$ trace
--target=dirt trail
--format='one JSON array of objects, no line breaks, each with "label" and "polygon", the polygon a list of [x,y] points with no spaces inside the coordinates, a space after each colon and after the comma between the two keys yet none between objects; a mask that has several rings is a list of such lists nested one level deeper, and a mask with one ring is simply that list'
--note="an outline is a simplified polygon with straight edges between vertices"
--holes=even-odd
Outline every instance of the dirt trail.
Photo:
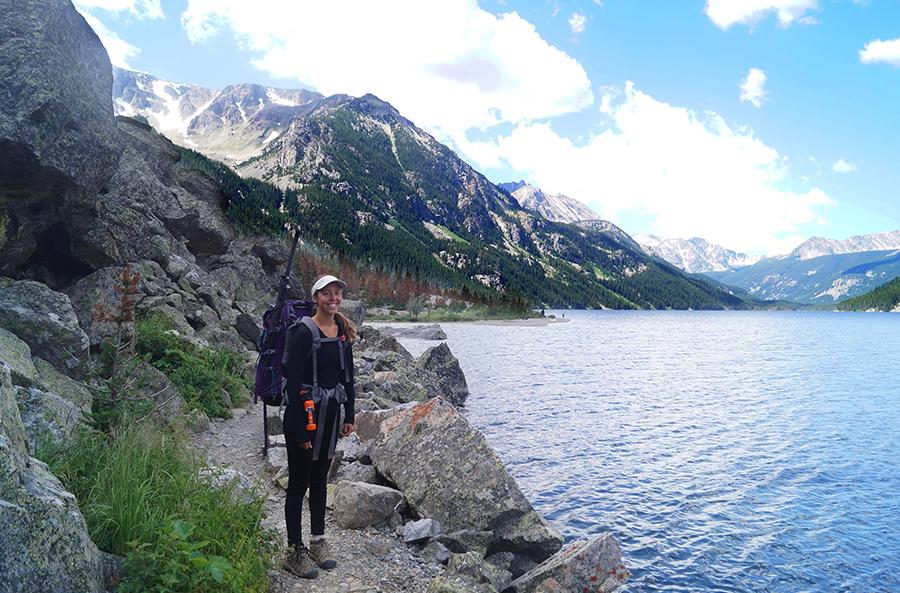
[{"label": "dirt trail", "polygon": [[[435,577],[444,573],[444,567],[426,563],[408,549],[396,535],[382,532],[370,527],[363,530],[344,530],[336,524],[329,509],[326,515],[326,533],[339,564],[332,570],[319,570],[319,578],[312,580],[299,579],[281,569],[279,560],[269,572],[271,582],[270,593],[297,593],[307,591],[321,593],[347,593],[354,592],[391,593],[399,591],[424,592]],[[266,461],[262,454],[263,436],[263,406],[261,403],[246,409],[235,409],[233,419],[213,421],[209,430],[194,436],[192,441],[196,447],[206,451],[211,465],[231,468],[262,485],[266,493],[264,527],[276,529],[281,535],[282,546],[286,538],[284,522],[284,510],[285,491],[271,483],[271,474],[266,474]],[[308,510],[304,509],[304,539],[308,540]]]}]

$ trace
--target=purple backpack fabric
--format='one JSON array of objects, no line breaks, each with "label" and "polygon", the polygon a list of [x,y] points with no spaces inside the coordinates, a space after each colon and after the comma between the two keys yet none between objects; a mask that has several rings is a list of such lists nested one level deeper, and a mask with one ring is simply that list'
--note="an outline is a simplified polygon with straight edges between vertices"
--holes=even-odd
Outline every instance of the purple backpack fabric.
[{"label": "purple backpack fabric", "polygon": [[309,300],[287,300],[279,312],[276,307],[270,307],[263,316],[263,329],[257,340],[257,347],[260,353],[258,358],[254,394],[254,404],[260,399],[267,406],[280,406],[284,403],[284,394],[286,386],[286,375],[284,368],[288,361],[288,349],[293,333],[296,329],[295,321],[313,314],[314,303]]}]

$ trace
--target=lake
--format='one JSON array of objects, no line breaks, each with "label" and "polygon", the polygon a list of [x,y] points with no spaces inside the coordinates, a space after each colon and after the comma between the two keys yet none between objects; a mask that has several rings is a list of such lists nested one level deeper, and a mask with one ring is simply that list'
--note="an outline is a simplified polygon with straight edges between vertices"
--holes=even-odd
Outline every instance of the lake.
[{"label": "lake", "polygon": [[900,491],[898,427],[900,423],[900,315],[817,312],[700,312],[564,311],[569,322],[542,327],[500,327],[463,324],[441,324],[469,382],[466,418],[484,433],[535,508],[571,541],[610,530],[621,544],[624,562],[634,575],[625,590],[631,592],[759,591],[774,592],[900,591]]}]

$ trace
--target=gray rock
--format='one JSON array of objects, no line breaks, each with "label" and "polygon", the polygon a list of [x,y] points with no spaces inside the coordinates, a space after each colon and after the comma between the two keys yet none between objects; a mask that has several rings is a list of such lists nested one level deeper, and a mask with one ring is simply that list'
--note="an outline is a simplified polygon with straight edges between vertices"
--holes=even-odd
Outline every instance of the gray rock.
[{"label": "gray rock", "polygon": [[341,312],[349,318],[354,324],[358,328],[364,324],[366,313],[366,306],[362,301],[344,300],[341,305]]},{"label": "gray rock", "polygon": [[[81,279],[66,291],[73,308],[76,312],[79,324],[89,338],[92,347],[96,348],[116,330],[112,323],[98,321],[92,317],[97,312],[95,305],[100,305],[114,312],[116,305],[120,304],[121,295],[113,289],[119,283],[115,275],[116,271],[123,271],[113,267],[108,267],[97,271]],[[145,283],[142,279],[138,284],[138,288]],[[139,271],[138,266],[133,266],[133,271]]]},{"label": "gray rock", "polygon": [[538,564],[529,557],[519,554],[504,551],[486,557],[485,560],[495,566],[509,571],[514,579],[519,577],[536,567]]},{"label": "gray rock", "polygon": [[357,434],[361,442],[364,442],[379,438],[381,434],[381,426],[384,421],[395,416],[405,410],[412,408],[418,404],[412,403],[381,410],[373,410],[356,413],[355,421],[355,434]]},{"label": "gray rock", "polygon": [[[0,248],[10,240],[28,240],[28,236],[43,232],[93,202],[114,173],[121,148],[112,108],[112,67],[101,41],[70,2],[55,0],[3,0],[0,4],[0,74],[4,97],[0,103],[0,194],[3,198],[0,214]],[[8,273],[21,262],[21,243],[8,250],[0,250],[0,271]]]},{"label": "gray rock", "polygon": [[411,521],[404,526],[403,533],[403,540],[406,544],[422,542],[445,533],[444,529],[440,523],[430,518],[425,518],[418,521]]},{"label": "gray rock", "polygon": [[0,502],[0,572],[3,576],[3,589],[10,591],[51,591],[63,593],[100,592],[104,590],[105,574],[100,552],[90,539],[86,525],[73,495],[66,491],[44,463],[29,457],[25,431],[18,409],[8,367],[0,364]]},{"label": "gray rock", "polygon": [[255,343],[261,331],[262,325],[262,320],[261,316],[251,314],[242,312],[235,319],[234,327],[239,336],[251,344]]},{"label": "gray rock", "polygon": [[50,363],[34,356],[33,360],[37,373],[37,384],[41,390],[57,395],[71,402],[82,409],[89,409],[92,401],[92,395],[90,391],[84,384],[58,372]]},{"label": "gray rock", "polygon": [[545,562],[513,581],[505,591],[511,593],[531,593],[554,590],[551,586],[558,586],[561,591],[582,590],[586,588],[592,591],[607,593],[614,590],[626,582],[633,575],[623,566],[619,545],[611,533],[605,533],[589,540],[575,543],[555,555]]},{"label": "gray rock", "polygon": [[456,405],[462,406],[468,394],[466,380],[458,361],[452,354],[446,344],[429,349],[416,360],[393,336],[386,335],[369,326],[364,326],[360,331],[361,338],[355,358],[357,378],[362,392],[374,391],[375,397],[369,398],[368,407],[380,407],[376,400],[381,400],[404,403],[441,397]]},{"label": "gray rock", "polygon": [[181,426],[182,429],[192,434],[200,434],[210,430],[211,423],[209,418],[206,413],[196,408],[183,415],[175,421],[176,425]]},{"label": "gray rock", "polygon": [[527,555],[537,561],[543,561],[559,550],[563,541],[562,536],[536,513],[500,460],[487,443],[483,435],[475,429],[449,404],[440,399],[434,399],[404,410],[381,424],[381,432],[372,449],[372,460],[381,474],[402,490],[411,507],[420,515],[435,518],[449,531],[468,529],[495,532],[490,552],[506,550]]},{"label": "gray rock", "polygon": [[446,533],[435,537],[435,541],[440,543],[447,547],[453,553],[460,554],[472,551],[477,552],[483,556],[487,556],[488,549],[494,540],[495,536],[494,532],[490,531],[482,531],[470,529],[464,529],[450,533]]},{"label": "gray rock", "polygon": [[433,541],[427,544],[422,550],[419,555],[428,562],[432,562],[436,564],[446,564],[452,556],[452,553],[443,544]]},{"label": "gray rock", "polygon": [[359,436],[355,431],[348,436],[340,438],[337,443],[335,449],[335,454],[340,453],[342,461],[345,463],[350,463],[356,461],[360,458],[360,454],[361,444]]},{"label": "gray rock", "polygon": [[44,444],[65,444],[70,442],[72,433],[83,418],[81,410],[71,402],[54,394],[32,388],[16,387],[16,398],[29,446],[34,449]]},{"label": "gray rock", "polygon": [[343,462],[338,469],[333,482],[347,481],[370,484],[379,484],[377,471],[373,465],[365,465],[357,461],[344,464]]},{"label": "gray rock", "polygon": [[403,499],[403,493],[394,489],[377,485],[346,481],[341,481],[336,487],[333,503],[334,507],[333,511],[334,517],[340,526],[346,529],[359,529],[372,525],[376,525],[388,519],[394,514],[396,505]]},{"label": "gray rock", "polygon": [[4,327],[29,345],[32,354],[50,362],[56,368],[73,377],[84,377],[84,364],[88,357],[89,347],[88,337],[80,328],[77,317],[67,295],[53,291],[44,284],[31,281],[19,281],[0,286],[0,327]]},{"label": "gray rock", "polygon": [[399,337],[424,340],[447,340],[446,336],[439,324],[427,324],[407,326],[396,326],[385,324],[379,327],[379,331],[383,334]]},{"label": "gray rock", "polygon": [[0,363],[4,363],[10,368],[13,384],[28,387],[33,385],[37,377],[37,371],[31,357],[31,351],[27,343],[21,340],[14,334],[0,327]]},{"label": "gray rock", "polygon": [[450,559],[447,566],[447,578],[459,578],[471,584],[474,590],[498,592],[504,589],[511,580],[511,574],[507,571],[496,567],[486,562],[480,554],[473,552],[469,552],[465,554],[454,554]]},{"label": "gray rock", "polygon": [[155,404],[152,417],[161,424],[173,424],[177,427],[184,427],[185,420],[181,412],[183,408],[183,401],[178,390],[163,372],[147,363],[141,361],[134,366],[129,379],[136,399]]},{"label": "gray rock", "polygon": [[463,405],[468,395],[468,389],[464,374],[457,360],[445,342],[438,346],[430,348],[424,352],[417,362],[417,366],[422,371],[413,373],[411,380],[421,380],[426,384],[429,397],[441,397],[447,400],[455,406]]},{"label": "gray rock", "polygon": [[[127,118],[118,118],[117,129],[122,140],[123,151],[114,175],[93,208],[81,209],[64,221],[68,241],[59,247],[71,258],[95,269],[147,258],[147,237],[163,237],[152,245],[157,249],[162,248],[185,260],[184,249],[211,254],[223,254],[236,235],[231,223],[225,215],[227,200],[217,183],[201,172],[175,165],[181,157],[180,151],[166,138],[153,132],[149,127]],[[176,259],[170,255],[159,258],[174,266]]]},{"label": "gray rock", "polygon": [[215,488],[226,491],[234,501],[245,504],[250,504],[258,497],[264,494],[257,489],[257,485],[247,476],[231,468],[202,468],[200,472],[201,477],[209,481]]},{"label": "gray rock", "polygon": [[399,354],[405,359],[409,361],[414,361],[413,356],[400,343],[395,337],[383,334],[371,326],[364,325],[358,328],[360,340],[357,349],[364,358],[367,353],[374,358],[380,353],[388,351]]},{"label": "gray rock", "polygon": [[278,474],[280,470],[288,464],[286,448],[273,448],[268,451],[266,458],[266,470],[274,474]]}]

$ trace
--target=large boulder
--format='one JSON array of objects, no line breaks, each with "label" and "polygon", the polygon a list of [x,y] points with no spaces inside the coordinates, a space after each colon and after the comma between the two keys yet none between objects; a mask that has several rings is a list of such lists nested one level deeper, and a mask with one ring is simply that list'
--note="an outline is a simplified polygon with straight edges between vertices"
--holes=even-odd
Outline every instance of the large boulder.
[{"label": "large boulder", "polygon": [[0,570],[3,591],[52,591],[56,593],[98,593],[105,590],[106,579],[101,553],[90,539],[86,525],[73,495],[65,490],[45,464],[29,456],[25,432],[17,405],[8,367],[0,364],[0,502]]},{"label": "large boulder", "polygon": [[388,324],[384,324],[380,326],[379,331],[383,334],[410,339],[427,340],[447,340],[446,334],[438,324],[421,324],[396,326]]},{"label": "large boulder", "polygon": [[425,385],[429,398],[440,396],[456,406],[462,406],[468,395],[468,388],[464,374],[457,359],[451,352],[446,342],[428,349],[417,360],[416,368],[412,375],[412,380],[419,380]]},{"label": "large boulder", "polygon": [[22,248],[27,252],[35,248],[33,234],[42,232],[87,206],[91,206],[114,173],[121,148],[111,98],[113,78],[111,63],[99,38],[70,2],[61,0],[0,0],[0,161],[0,248],[13,239],[13,250],[0,249],[0,272],[7,273],[21,262]]},{"label": "large boulder", "polygon": [[402,490],[409,504],[419,515],[437,520],[450,532],[467,529],[494,532],[487,554],[505,551],[524,554],[540,563],[562,548],[563,537],[536,513],[482,434],[465,420],[452,405],[437,397],[404,410],[382,422],[380,433],[371,450],[371,457],[379,472]]},{"label": "large boulder", "polygon": [[580,591],[584,590],[601,593],[611,592],[629,579],[632,575],[623,565],[619,546],[612,533],[605,533],[588,540],[575,543],[560,552],[545,562],[519,577],[503,589],[504,593],[533,593],[555,591]]},{"label": "large boulder", "polygon": [[210,254],[223,254],[237,234],[225,213],[228,202],[219,185],[205,174],[195,170],[176,166],[181,155],[177,147],[164,137],[153,133],[150,127],[128,118],[119,118],[118,129],[122,137],[124,149],[117,170],[93,208],[84,208],[65,220],[60,231],[64,254],[94,270],[145,258],[148,254],[148,237],[161,237],[166,250],[178,255],[178,243],[183,243],[189,251]]},{"label": "large boulder", "polygon": [[464,374],[456,358],[445,343],[427,350],[416,360],[394,336],[383,333],[371,326],[361,326],[359,344],[354,351],[354,361],[356,365],[357,389],[360,409],[376,409],[382,406],[375,402],[366,402],[367,398],[389,402],[406,403],[440,397],[458,406],[463,405],[468,395],[468,389]]},{"label": "large boulder", "polygon": [[78,319],[69,299],[66,295],[52,290],[43,284],[31,281],[14,282],[7,279],[0,279],[0,325],[29,345],[32,354],[49,362],[58,369],[73,377],[83,377],[85,371],[84,364],[89,354],[89,339],[78,323]]}]

